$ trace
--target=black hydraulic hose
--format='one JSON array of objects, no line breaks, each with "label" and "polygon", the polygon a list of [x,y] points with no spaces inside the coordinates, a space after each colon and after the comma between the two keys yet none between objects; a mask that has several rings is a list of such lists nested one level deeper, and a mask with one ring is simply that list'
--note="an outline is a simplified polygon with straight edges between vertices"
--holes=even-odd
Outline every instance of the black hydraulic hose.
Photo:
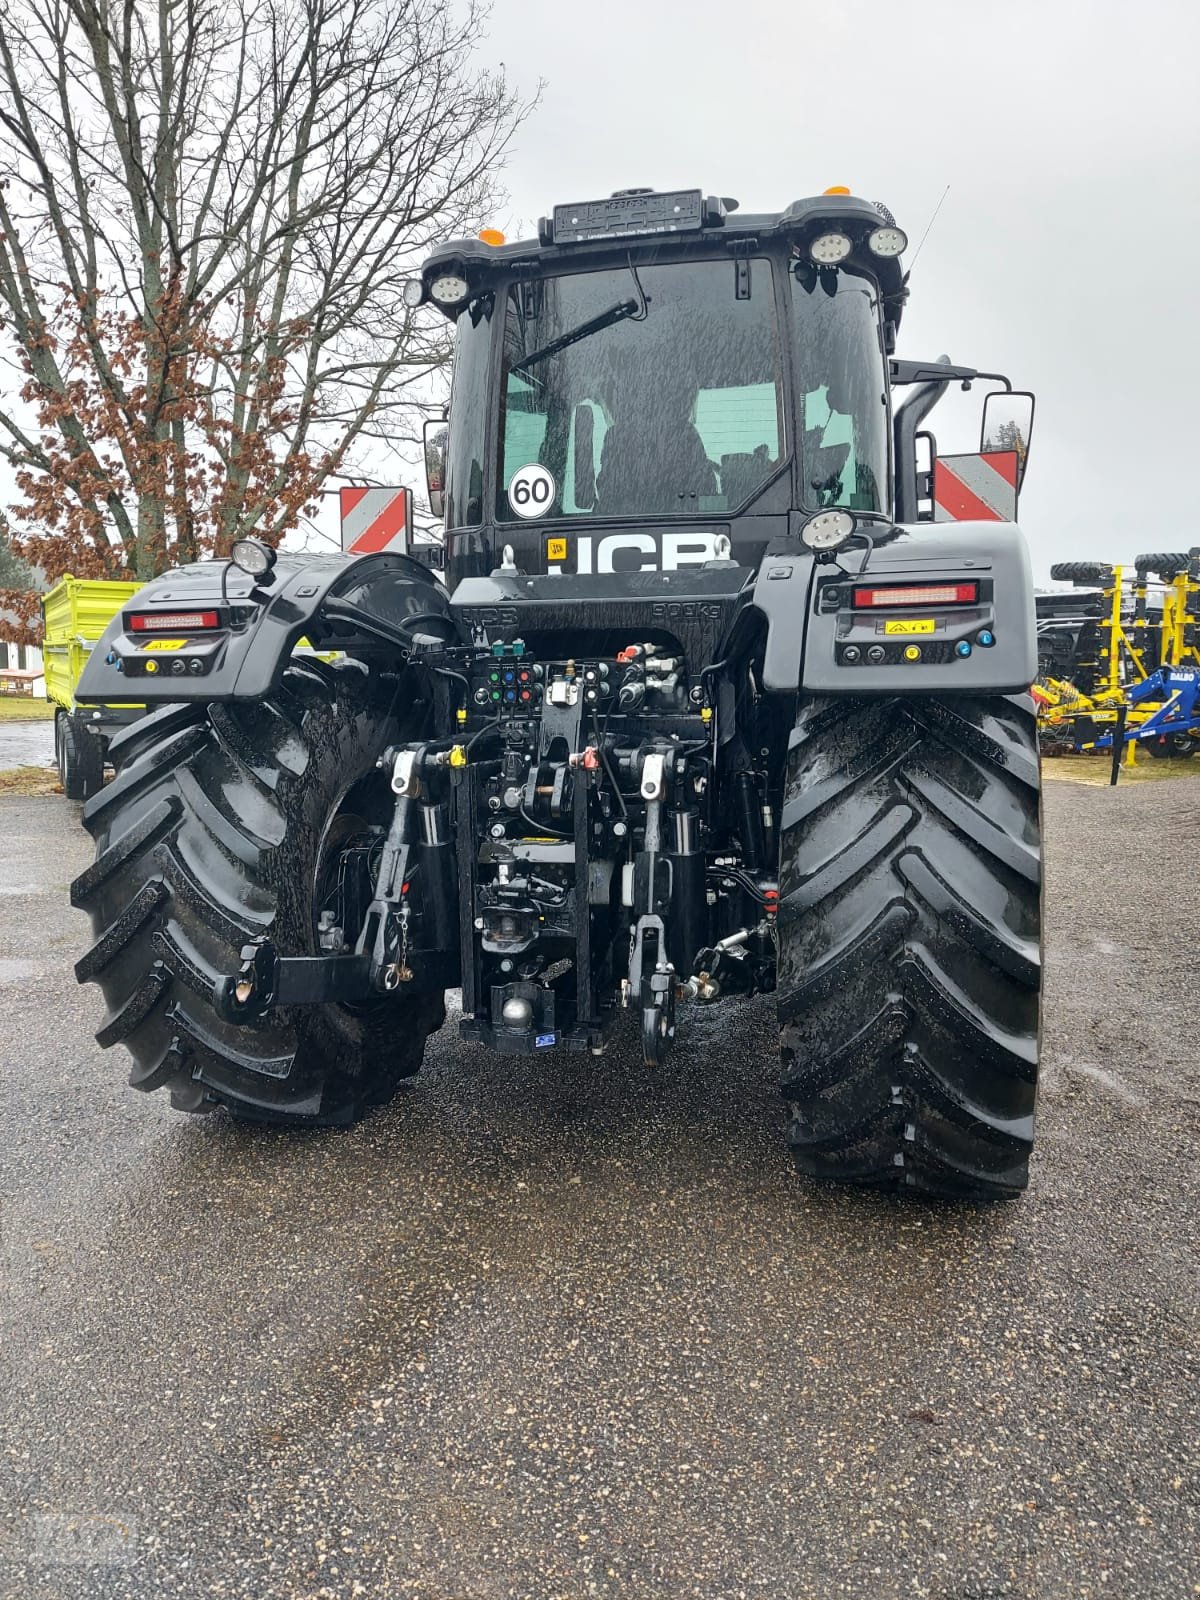
[{"label": "black hydraulic hose", "polygon": [[[319,610],[332,619],[352,622],[364,630],[388,641],[410,649],[415,642],[407,624],[393,623],[381,618],[366,615],[354,607],[335,600],[326,600]],[[441,621],[452,627],[449,619],[439,613],[421,612],[413,615],[408,621],[414,623],[427,620]]]},{"label": "black hydraulic hose", "polygon": [[468,677],[455,669],[441,666],[433,666],[432,669],[436,674],[455,679],[463,684],[469,693],[470,688],[470,681]]},{"label": "black hydraulic hose", "polygon": [[469,753],[479,739],[489,732],[499,731],[501,719],[498,717],[486,723],[482,726],[469,738],[464,746],[464,754]]},{"label": "black hydraulic hose", "polygon": [[446,622],[449,620],[444,613],[427,611],[416,613],[408,617],[404,623],[399,625],[409,631],[417,623],[428,621]]},{"label": "black hydraulic hose", "polygon": [[746,874],[737,868],[723,867],[707,868],[706,877],[717,880],[726,879],[733,881],[754,899],[763,905],[771,903],[762,889]]},{"label": "black hydraulic hose", "polygon": [[708,680],[730,665],[732,657],[727,657],[719,661],[704,666],[700,671],[699,675],[702,685],[706,684]]},{"label": "black hydraulic hose", "polygon": [[607,729],[607,716],[604,732],[600,730],[596,708],[593,702],[591,710],[593,729],[600,761],[611,785],[623,819],[628,820],[628,810],[609,760],[605,744]]},{"label": "black hydraulic hose", "polygon": [[573,838],[573,833],[565,833],[539,821],[530,816],[523,805],[518,808],[520,817],[537,832],[544,835],[548,835],[565,840]]}]

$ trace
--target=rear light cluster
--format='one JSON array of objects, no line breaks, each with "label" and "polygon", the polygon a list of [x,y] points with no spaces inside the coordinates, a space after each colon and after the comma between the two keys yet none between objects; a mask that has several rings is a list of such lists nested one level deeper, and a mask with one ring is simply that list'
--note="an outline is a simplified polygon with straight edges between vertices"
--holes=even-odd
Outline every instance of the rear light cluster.
[{"label": "rear light cluster", "polygon": [[972,604],[978,602],[979,586],[977,582],[964,583],[855,588],[853,592],[853,605],[856,609],[871,608]]},{"label": "rear light cluster", "polygon": [[219,614],[215,609],[184,612],[143,613],[130,615],[129,623],[131,631],[148,632],[196,631],[217,628],[219,624]]}]

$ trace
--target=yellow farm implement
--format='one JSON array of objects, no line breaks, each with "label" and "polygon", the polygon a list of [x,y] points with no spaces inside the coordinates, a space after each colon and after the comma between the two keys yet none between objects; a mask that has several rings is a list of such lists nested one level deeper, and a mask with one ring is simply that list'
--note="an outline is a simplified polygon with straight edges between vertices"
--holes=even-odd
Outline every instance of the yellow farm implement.
[{"label": "yellow farm implement", "polygon": [[1200,550],[1137,555],[1131,568],[1100,563],[1062,563],[1050,569],[1053,578],[1072,582],[1084,595],[1039,595],[1040,676],[1033,689],[1038,708],[1042,749],[1058,754],[1116,747],[1131,765],[1139,744],[1156,757],[1189,757],[1200,747],[1200,732],[1191,713],[1190,674],[1200,669]]}]

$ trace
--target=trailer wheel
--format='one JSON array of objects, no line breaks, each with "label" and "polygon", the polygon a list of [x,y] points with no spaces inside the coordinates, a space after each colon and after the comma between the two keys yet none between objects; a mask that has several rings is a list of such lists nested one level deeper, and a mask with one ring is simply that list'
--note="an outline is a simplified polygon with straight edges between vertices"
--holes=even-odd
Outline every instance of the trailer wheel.
[{"label": "trailer wheel", "polygon": [[81,730],[69,713],[59,710],[55,718],[55,741],[56,763],[65,796],[71,801],[82,802],[97,794],[103,786],[104,770],[104,752],[99,740]]},{"label": "trailer wheel", "polygon": [[824,698],[803,705],[790,741],[781,845],[779,935],[779,1006],[783,1090],[791,1105],[789,1140],[799,1169],[810,1176],[971,1200],[1010,1198],[1026,1187],[1036,1099],[1040,972],[1040,807],[1035,715],[1029,698],[963,698],[937,699]]},{"label": "trailer wheel", "polygon": [[99,983],[109,1009],[96,1038],[104,1047],[122,1042],[134,1058],[130,1082],[143,1091],[166,1087],[177,1110],[204,1112],[222,1104],[243,1120],[284,1125],[347,1125],[386,1101],[419,1068],[427,1035],[445,1020],[441,990],[407,991],[362,1004],[283,1008],[241,1027],[224,1021],[211,1004],[214,982],[240,969],[242,947],[268,934],[282,954],[318,954],[317,915],[334,843],[354,830],[387,822],[392,803],[387,777],[374,765],[385,744],[420,733],[427,708],[417,700],[397,716],[356,667],[307,662],[290,665],[279,689],[263,701],[167,706],[130,727],[113,742],[117,778],[84,811],[84,822],[97,842],[97,860],[72,885],[72,901],[90,913],[95,942],[75,967],[78,979]]},{"label": "trailer wheel", "polygon": [[1165,734],[1153,740],[1140,741],[1141,747],[1146,749],[1152,757],[1159,759],[1189,759],[1196,754],[1198,740],[1186,734]]}]

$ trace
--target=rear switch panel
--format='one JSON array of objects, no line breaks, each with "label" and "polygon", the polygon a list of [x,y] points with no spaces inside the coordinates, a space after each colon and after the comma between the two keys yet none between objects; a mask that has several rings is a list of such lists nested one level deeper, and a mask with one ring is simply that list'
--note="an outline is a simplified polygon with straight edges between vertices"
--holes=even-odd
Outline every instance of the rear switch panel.
[{"label": "rear switch panel", "polygon": [[[993,651],[997,639],[991,581],[972,577],[968,582],[937,584],[922,580],[915,583],[861,582],[825,582],[818,588],[817,607],[822,616],[834,620],[833,653],[836,664],[841,668],[884,667],[911,669],[968,662],[977,651]],[[967,602],[939,603],[958,593],[969,598]]]},{"label": "rear switch panel", "polygon": [[[1009,693],[1027,690],[1027,628],[1015,613],[1009,617],[998,604],[994,580],[974,573],[941,583],[926,578],[898,580],[881,575],[872,579],[830,577],[818,582],[806,642],[803,687],[835,692],[865,692],[906,687],[921,691],[995,689]],[[956,593],[970,598],[941,604]],[[937,598],[928,604],[921,590]]]}]

